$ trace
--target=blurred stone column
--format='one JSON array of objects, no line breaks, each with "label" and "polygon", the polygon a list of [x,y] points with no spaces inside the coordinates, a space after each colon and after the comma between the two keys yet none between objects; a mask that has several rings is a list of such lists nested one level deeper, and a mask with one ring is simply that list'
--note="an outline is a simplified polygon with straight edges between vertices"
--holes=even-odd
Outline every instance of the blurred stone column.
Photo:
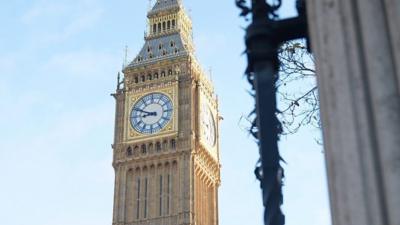
[{"label": "blurred stone column", "polygon": [[325,150],[329,182],[329,187],[333,220],[333,225],[400,225],[400,219],[400,0],[307,0],[308,14],[312,47],[317,59],[317,69],[321,103]]}]

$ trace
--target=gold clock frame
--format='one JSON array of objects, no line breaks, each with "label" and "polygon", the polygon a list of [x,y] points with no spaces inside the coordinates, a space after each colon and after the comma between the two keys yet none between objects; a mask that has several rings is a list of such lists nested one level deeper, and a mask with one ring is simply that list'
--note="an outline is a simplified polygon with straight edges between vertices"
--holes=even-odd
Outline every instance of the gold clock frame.
[{"label": "gold clock frame", "polygon": [[[177,84],[165,87],[156,87],[148,88],[139,92],[135,92],[127,93],[126,101],[125,114],[125,127],[124,136],[125,142],[135,141],[140,140],[154,139],[155,136],[160,137],[168,136],[174,134],[178,132],[178,86]],[[140,98],[152,93],[161,93],[167,96],[171,99],[173,106],[173,111],[171,119],[168,123],[163,129],[156,133],[152,134],[143,134],[135,130],[131,125],[130,116],[132,108],[137,102]]]}]

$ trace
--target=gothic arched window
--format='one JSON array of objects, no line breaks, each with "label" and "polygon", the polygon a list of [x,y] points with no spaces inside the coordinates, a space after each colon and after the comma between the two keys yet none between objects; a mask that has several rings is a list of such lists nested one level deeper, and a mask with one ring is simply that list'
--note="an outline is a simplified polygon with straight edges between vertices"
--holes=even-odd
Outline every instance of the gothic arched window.
[{"label": "gothic arched window", "polygon": [[156,144],[156,150],[157,152],[161,151],[161,144],[162,143],[158,142]]},{"label": "gothic arched window", "polygon": [[147,149],[145,144],[144,143],[141,147],[141,150],[142,154],[146,154],[147,153]]},{"label": "gothic arched window", "polygon": [[176,143],[175,139],[173,139],[170,141],[171,149],[176,149]]},{"label": "gothic arched window", "polygon": [[128,147],[126,152],[127,156],[132,156],[133,154],[132,148],[130,147]]},{"label": "gothic arched window", "polygon": [[158,33],[161,33],[161,23],[158,23]]},{"label": "gothic arched window", "polygon": [[135,76],[134,81],[136,83],[140,82],[139,81],[138,76]]},{"label": "gothic arched window", "polygon": [[148,80],[152,80],[152,75],[150,74],[148,74],[147,77]]},{"label": "gothic arched window", "polygon": [[171,21],[168,21],[167,24],[167,29],[169,30],[171,27]]},{"label": "gothic arched window", "polygon": [[163,22],[162,27],[164,32],[166,29],[166,22]]},{"label": "gothic arched window", "polygon": [[154,75],[154,79],[158,79],[159,77],[158,73],[155,73]]},{"label": "gothic arched window", "polygon": [[172,20],[172,28],[175,28],[176,23],[175,20]]},{"label": "gothic arched window", "polygon": [[145,82],[145,76],[143,74],[141,77],[141,81],[144,82]]},{"label": "gothic arched window", "polygon": [[155,23],[153,26],[153,33],[156,33],[157,29],[157,25]]},{"label": "gothic arched window", "polygon": [[133,155],[137,155],[139,151],[139,147],[137,146],[134,147]]}]

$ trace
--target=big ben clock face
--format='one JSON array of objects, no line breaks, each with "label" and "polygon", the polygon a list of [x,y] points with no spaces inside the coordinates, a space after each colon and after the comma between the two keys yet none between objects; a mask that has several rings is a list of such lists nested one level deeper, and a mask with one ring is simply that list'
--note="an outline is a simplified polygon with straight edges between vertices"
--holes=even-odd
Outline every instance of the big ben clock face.
[{"label": "big ben clock face", "polygon": [[173,112],[173,104],[170,98],[166,95],[162,93],[152,93],[142,97],[133,105],[130,116],[131,127],[141,134],[155,134],[161,131],[165,127],[167,126],[171,119]]},{"label": "big ben clock face", "polygon": [[208,105],[205,103],[203,103],[202,106],[202,115],[201,117],[203,129],[202,130],[202,134],[205,141],[208,145],[212,147],[215,146],[216,142],[216,129],[215,120],[212,112]]}]

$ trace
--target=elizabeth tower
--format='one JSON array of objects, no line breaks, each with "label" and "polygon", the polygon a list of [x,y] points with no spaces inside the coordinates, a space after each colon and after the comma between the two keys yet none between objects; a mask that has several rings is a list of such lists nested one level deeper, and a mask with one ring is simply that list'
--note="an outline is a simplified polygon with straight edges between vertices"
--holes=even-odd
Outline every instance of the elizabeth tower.
[{"label": "elizabeth tower", "polygon": [[145,35],[145,43],[142,49],[130,64],[124,67],[124,80],[119,84],[115,94],[116,104],[115,135],[113,147],[113,166],[115,170],[115,183],[113,225],[218,225],[218,188],[220,184],[219,139],[219,123],[218,102],[211,82],[202,70],[194,55],[191,20],[186,13],[180,0],[158,0],[148,14],[148,30]]}]

